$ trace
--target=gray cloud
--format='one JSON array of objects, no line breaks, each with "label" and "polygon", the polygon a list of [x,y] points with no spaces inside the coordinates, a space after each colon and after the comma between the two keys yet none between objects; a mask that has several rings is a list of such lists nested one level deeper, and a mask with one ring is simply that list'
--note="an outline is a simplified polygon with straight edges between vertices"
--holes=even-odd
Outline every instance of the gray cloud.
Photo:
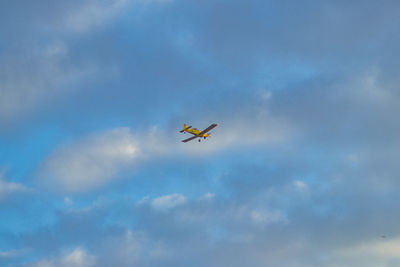
[{"label": "gray cloud", "polygon": [[128,128],[117,128],[104,133],[94,134],[83,139],[74,144],[61,146],[47,158],[38,174],[40,181],[52,186],[55,190],[63,192],[86,192],[105,184],[117,176],[120,170],[128,167],[136,162],[139,154],[137,142]]}]

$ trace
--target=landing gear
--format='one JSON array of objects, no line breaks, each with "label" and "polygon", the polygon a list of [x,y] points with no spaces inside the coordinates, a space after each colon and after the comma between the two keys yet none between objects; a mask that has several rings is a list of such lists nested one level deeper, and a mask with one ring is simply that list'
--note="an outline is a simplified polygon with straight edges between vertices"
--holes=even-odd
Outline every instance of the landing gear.
[{"label": "landing gear", "polygon": [[201,139],[199,139],[198,142],[201,142]]}]

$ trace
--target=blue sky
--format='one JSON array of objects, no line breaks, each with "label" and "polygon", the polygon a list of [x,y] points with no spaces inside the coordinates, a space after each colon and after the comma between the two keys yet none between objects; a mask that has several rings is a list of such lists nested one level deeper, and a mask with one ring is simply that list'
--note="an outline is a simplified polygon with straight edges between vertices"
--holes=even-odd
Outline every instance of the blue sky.
[{"label": "blue sky", "polygon": [[[400,96],[398,88],[399,6],[398,1],[343,1],[133,0],[5,1],[0,2],[0,265],[28,267],[69,266],[75,267],[110,266],[395,266],[400,265],[399,193],[399,130]],[[211,138],[203,142],[180,143],[186,135],[179,134],[184,122],[201,129],[218,122]]]}]

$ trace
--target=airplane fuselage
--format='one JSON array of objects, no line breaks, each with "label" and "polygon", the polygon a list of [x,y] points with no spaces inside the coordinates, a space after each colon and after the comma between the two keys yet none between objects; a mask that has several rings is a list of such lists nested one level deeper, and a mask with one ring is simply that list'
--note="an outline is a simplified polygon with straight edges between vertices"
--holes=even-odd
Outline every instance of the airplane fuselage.
[{"label": "airplane fuselage", "polygon": [[188,129],[184,129],[184,131],[199,137],[209,137],[209,134],[207,133],[205,133],[201,135],[198,135],[202,132],[201,131],[195,128],[190,128]]}]

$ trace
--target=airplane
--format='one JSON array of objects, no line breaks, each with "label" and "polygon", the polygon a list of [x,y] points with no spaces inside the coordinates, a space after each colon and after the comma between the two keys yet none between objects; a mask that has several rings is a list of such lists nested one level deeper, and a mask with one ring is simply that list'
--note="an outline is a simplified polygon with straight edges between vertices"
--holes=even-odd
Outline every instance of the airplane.
[{"label": "airplane", "polygon": [[199,130],[195,128],[192,128],[192,126],[187,126],[187,124],[184,124],[183,128],[184,129],[179,132],[181,133],[185,133],[187,132],[194,135],[194,136],[191,137],[181,141],[186,143],[187,142],[197,138],[201,138],[198,141],[200,142],[202,138],[207,139],[205,138],[210,137],[210,133],[206,133],[208,132],[217,126],[217,124],[213,123],[215,124],[212,124],[208,127],[202,131]]}]

